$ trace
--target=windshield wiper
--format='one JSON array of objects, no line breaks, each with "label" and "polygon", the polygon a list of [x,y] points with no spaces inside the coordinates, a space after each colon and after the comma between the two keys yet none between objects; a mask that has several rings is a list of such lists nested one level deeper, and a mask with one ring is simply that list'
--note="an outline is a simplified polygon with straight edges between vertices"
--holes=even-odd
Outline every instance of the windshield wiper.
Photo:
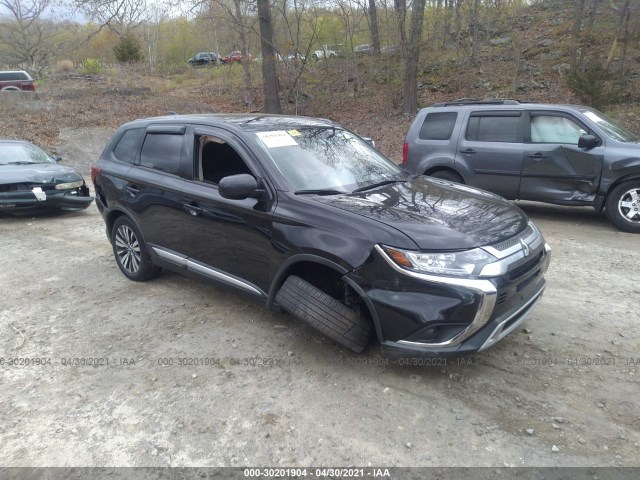
[{"label": "windshield wiper", "polygon": [[35,164],[38,162],[22,161],[18,161],[14,162],[9,162],[4,165],[22,165]]},{"label": "windshield wiper", "polygon": [[337,195],[347,193],[347,192],[342,191],[334,189],[326,188],[328,189],[317,189],[299,190],[294,192],[294,194],[298,195],[305,194],[328,195]]},{"label": "windshield wiper", "polygon": [[391,179],[389,180],[385,180],[368,185],[356,189],[351,193],[355,193],[364,191],[372,189],[378,187],[390,184],[392,184],[400,182],[405,182],[408,180],[406,179]]}]

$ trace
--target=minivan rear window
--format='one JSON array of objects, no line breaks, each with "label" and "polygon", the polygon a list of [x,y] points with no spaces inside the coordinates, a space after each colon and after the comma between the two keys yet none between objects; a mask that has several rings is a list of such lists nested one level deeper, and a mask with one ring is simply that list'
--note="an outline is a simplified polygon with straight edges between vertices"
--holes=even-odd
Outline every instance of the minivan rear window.
[{"label": "minivan rear window", "polygon": [[450,140],[457,117],[457,112],[435,112],[433,113],[429,113],[425,118],[418,137],[423,140]]}]

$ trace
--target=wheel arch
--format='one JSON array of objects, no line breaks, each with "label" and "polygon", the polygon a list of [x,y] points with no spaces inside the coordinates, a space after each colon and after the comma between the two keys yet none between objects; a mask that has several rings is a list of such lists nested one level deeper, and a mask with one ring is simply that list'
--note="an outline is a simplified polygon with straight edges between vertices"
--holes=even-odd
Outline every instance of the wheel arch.
[{"label": "wheel arch", "polygon": [[277,293],[287,278],[291,275],[296,275],[308,281],[312,282],[314,278],[309,278],[309,275],[304,273],[310,268],[320,268],[324,270],[325,274],[329,274],[331,278],[344,283],[356,293],[364,305],[368,320],[372,322],[379,340],[382,338],[382,331],[379,320],[373,304],[364,291],[355,281],[348,277],[349,271],[345,267],[323,257],[312,254],[298,254],[287,259],[280,267],[273,280],[268,293],[266,305],[267,309],[273,309],[276,305],[275,301]]},{"label": "wheel arch", "polygon": [[619,185],[628,181],[640,180],[640,172],[638,173],[630,174],[617,179],[608,186],[606,193],[602,196],[602,200],[596,204],[596,211],[601,212],[604,210],[608,198],[612,191]]}]

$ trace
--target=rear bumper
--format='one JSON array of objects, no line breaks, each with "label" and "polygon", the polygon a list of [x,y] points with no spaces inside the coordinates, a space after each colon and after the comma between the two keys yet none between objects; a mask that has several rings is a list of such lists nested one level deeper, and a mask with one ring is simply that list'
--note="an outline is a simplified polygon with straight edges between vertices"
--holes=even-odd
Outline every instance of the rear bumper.
[{"label": "rear bumper", "polygon": [[0,193],[0,212],[5,211],[12,213],[30,213],[35,211],[50,210],[82,210],[87,208],[95,198],[88,195],[81,195],[67,191],[49,191],[43,192],[47,196],[43,199],[38,199],[34,193],[30,191],[20,191],[16,192]]}]

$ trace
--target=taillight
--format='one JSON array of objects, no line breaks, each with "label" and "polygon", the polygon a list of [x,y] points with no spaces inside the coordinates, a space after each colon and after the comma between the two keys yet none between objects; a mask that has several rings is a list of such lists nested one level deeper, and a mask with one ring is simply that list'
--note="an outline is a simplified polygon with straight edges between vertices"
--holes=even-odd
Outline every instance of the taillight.
[{"label": "taillight", "polygon": [[96,177],[101,173],[101,169],[96,165],[94,163],[91,167],[91,180],[95,187],[96,184]]},{"label": "taillight", "polygon": [[402,163],[405,164],[407,163],[408,159],[408,143],[405,142],[403,145]]},{"label": "taillight", "polygon": [[35,93],[35,85],[34,83],[31,83],[23,85],[23,90],[26,91],[34,91]]}]

